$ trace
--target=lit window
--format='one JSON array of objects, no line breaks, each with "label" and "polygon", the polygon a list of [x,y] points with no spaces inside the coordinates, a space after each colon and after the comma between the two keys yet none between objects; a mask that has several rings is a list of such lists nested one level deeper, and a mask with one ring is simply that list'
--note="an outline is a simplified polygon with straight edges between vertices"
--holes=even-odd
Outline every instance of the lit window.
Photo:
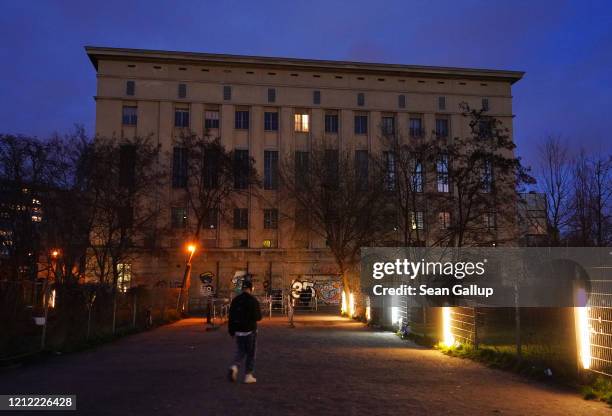
[{"label": "lit window", "polygon": [[130,288],[131,284],[132,277],[131,270],[131,264],[127,263],[118,263],[117,266],[118,277],[117,282],[117,286],[118,290],[122,292],[126,292]]},{"label": "lit window", "polygon": [[424,228],[424,221],[423,212],[421,211],[415,211],[417,212],[412,211],[411,214],[411,228],[414,230],[423,230]]},{"label": "lit window", "polygon": [[295,131],[298,132],[309,132],[309,115],[307,114],[295,114],[294,118],[295,122]]}]

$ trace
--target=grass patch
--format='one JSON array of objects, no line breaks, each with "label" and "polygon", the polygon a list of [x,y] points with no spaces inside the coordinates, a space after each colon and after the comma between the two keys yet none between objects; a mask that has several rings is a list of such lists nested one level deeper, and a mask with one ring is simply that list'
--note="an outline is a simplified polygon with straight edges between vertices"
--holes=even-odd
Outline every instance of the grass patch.
[{"label": "grass patch", "polygon": [[583,386],[581,390],[583,397],[587,400],[598,400],[606,402],[608,405],[612,406],[612,380],[608,378],[602,376],[598,376],[587,385]]}]

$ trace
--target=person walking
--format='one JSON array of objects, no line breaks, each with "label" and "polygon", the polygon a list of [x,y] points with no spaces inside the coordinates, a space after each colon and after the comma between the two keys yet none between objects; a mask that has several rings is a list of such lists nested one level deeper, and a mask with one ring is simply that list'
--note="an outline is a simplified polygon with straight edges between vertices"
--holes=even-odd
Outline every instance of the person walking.
[{"label": "person walking", "polygon": [[228,329],[230,335],[236,339],[236,351],[233,363],[229,368],[228,373],[228,379],[232,382],[236,382],[241,363],[246,357],[244,383],[250,384],[256,382],[253,372],[255,363],[257,328],[257,321],[260,321],[262,317],[259,303],[256,298],[252,295],[253,287],[252,281],[245,279],[242,284],[242,293],[234,298],[231,303],[229,312]]}]

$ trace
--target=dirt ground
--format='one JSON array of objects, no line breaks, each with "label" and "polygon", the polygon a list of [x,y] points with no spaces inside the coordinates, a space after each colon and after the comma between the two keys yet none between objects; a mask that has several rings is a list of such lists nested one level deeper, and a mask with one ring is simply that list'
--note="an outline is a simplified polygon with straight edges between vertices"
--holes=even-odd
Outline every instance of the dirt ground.
[{"label": "dirt ground", "polygon": [[583,400],[577,393],[527,381],[516,375],[491,369],[470,361],[446,356],[436,351],[418,347],[389,333],[370,330],[358,323],[333,316],[297,316],[295,328],[289,328],[284,318],[265,319],[260,327],[256,369],[257,385],[231,384],[226,379],[226,370],[233,353],[233,343],[224,326],[220,330],[206,332],[201,319],[189,319],[148,332],[128,337],[93,350],[54,358],[38,363],[0,372],[0,394],[34,393],[77,394],[77,411],[66,414],[101,415],[454,415],[588,415],[612,414],[608,405]]}]

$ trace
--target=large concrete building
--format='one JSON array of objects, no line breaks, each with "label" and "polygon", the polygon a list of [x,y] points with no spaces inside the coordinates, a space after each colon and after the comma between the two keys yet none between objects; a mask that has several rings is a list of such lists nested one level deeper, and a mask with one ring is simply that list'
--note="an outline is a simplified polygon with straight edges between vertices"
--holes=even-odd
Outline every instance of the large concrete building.
[{"label": "large concrete building", "polygon": [[[97,73],[96,112],[96,135],[110,137],[152,136],[170,155],[177,138],[187,130],[201,137],[206,130],[219,137],[226,148],[244,150],[255,159],[255,167],[262,177],[269,174],[269,166],[284,155],[307,150],[314,138],[321,139],[334,148],[375,152],[379,149],[377,126],[393,125],[393,130],[407,138],[433,130],[450,137],[468,134],[468,126],[459,109],[459,103],[466,102],[475,108],[484,107],[511,130],[513,117],[511,87],[524,74],[511,71],[418,66],[177,52],[98,47],[87,47],[86,51]],[[294,278],[319,282],[325,293],[325,301],[337,301],[336,269],[323,238],[311,234],[306,241],[295,238],[293,222],[278,217],[279,198],[273,185],[262,188],[266,202],[254,197],[247,198],[238,223],[220,223],[208,230],[200,243],[206,248],[195,257],[193,275],[211,272],[218,283],[220,294],[231,290],[233,275],[248,270],[259,281],[269,280],[275,288],[287,287]],[[131,266],[132,283],[175,282],[181,279],[185,255],[182,249],[182,218],[189,220],[189,212],[181,202],[181,189],[172,188],[171,181],[163,196],[168,209],[167,222],[176,226],[162,243],[163,250]],[[191,298],[198,298],[199,283],[191,287]]]}]

